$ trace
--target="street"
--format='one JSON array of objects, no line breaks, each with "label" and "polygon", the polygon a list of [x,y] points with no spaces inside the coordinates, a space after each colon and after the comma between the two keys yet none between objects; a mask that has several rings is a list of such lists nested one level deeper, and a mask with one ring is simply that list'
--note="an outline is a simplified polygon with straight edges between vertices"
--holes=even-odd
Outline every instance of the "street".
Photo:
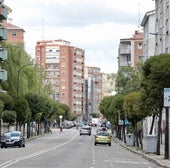
[{"label": "street", "polygon": [[80,136],[78,131],[74,128],[70,129],[64,129],[63,133],[59,133],[59,129],[52,129],[53,133],[28,141],[25,148],[6,148],[0,149],[0,167],[3,168],[48,168],[46,167],[53,168],[124,168],[128,167],[133,168],[155,168],[159,166],[157,166],[147,160],[146,160],[139,155],[137,155],[120,146],[119,144],[112,141],[112,146],[110,147],[106,145],[100,145],[94,146],[94,138],[95,128],[93,128],[91,136]]}]

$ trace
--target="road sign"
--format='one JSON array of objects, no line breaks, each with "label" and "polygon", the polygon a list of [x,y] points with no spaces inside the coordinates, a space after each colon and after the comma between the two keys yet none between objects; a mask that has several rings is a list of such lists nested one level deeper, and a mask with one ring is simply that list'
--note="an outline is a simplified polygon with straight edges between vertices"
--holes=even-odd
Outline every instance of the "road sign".
[{"label": "road sign", "polygon": [[170,107],[170,88],[164,88],[164,107]]}]

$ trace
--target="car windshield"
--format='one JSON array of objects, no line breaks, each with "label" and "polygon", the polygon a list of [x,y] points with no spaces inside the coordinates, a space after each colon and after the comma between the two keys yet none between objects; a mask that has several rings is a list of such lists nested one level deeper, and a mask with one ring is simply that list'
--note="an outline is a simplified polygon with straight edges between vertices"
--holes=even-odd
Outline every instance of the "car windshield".
[{"label": "car windshield", "polygon": [[91,128],[89,127],[82,127],[81,129],[89,130]]},{"label": "car windshield", "polygon": [[12,137],[16,137],[20,136],[20,133],[11,133],[10,136]]}]

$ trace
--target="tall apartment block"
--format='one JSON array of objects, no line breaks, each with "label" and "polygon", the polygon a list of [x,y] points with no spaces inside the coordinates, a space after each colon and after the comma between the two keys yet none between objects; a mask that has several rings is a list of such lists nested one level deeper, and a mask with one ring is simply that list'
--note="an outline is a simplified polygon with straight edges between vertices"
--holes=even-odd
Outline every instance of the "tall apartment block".
[{"label": "tall apartment block", "polygon": [[144,33],[143,46],[143,51],[144,61],[152,56],[156,55],[155,54],[155,47],[153,47],[155,44],[155,34],[154,36],[155,32],[155,10],[150,11],[146,12],[145,17],[144,15],[143,19],[141,23],[141,27],[142,25]]},{"label": "tall apartment block", "polygon": [[51,96],[55,101],[66,104],[70,107],[71,112],[80,115],[84,114],[84,106],[85,108],[84,99],[84,64],[85,52],[84,50],[70,45],[70,42],[60,39],[59,40],[39,41],[37,42],[36,47],[35,59],[36,63],[37,64],[44,68],[45,72],[45,77],[44,84],[46,85],[50,85],[53,90],[53,94]]},{"label": "tall apartment block", "polygon": [[[0,62],[6,60],[7,58],[7,53],[6,49],[2,47],[1,43],[5,40],[7,39],[7,32],[6,28],[2,25],[3,20],[6,20],[7,19],[8,11],[8,7],[4,4],[4,0],[0,0]],[[4,81],[7,80],[7,71],[3,69],[2,70],[0,66],[0,81]]]},{"label": "tall apartment block", "polygon": [[156,13],[155,22],[155,54],[158,55],[162,53],[170,53],[170,0],[155,0],[155,9]]},{"label": "tall apartment block", "polygon": [[102,73],[100,73],[100,68],[96,67],[90,67],[86,66],[85,69],[85,75],[86,95],[86,103],[85,107],[86,115],[85,115],[87,120],[90,119],[90,114],[94,113],[98,113],[99,115],[99,105],[102,99]]},{"label": "tall apartment block", "polygon": [[118,55],[119,53],[118,60],[118,65],[119,69],[121,67],[127,66],[129,65],[135,69],[137,68],[137,63],[141,60],[143,60],[143,32],[137,31],[135,31],[135,35],[134,33],[133,37],[129,38],[120,39],[119,48]]}]

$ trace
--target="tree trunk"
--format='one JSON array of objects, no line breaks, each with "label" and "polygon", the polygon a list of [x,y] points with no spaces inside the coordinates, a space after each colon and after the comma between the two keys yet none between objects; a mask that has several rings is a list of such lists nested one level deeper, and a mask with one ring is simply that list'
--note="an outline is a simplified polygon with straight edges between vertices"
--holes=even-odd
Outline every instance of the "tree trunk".
[{"label": "tree trunk", "polygon": [[158,137],[157,142],[157,144],[156,155],[160,155],[160,142],[161,128],[162,114],[162,110],[160,110],[159,115],[158,128],[158,134],[157,139]]}]

